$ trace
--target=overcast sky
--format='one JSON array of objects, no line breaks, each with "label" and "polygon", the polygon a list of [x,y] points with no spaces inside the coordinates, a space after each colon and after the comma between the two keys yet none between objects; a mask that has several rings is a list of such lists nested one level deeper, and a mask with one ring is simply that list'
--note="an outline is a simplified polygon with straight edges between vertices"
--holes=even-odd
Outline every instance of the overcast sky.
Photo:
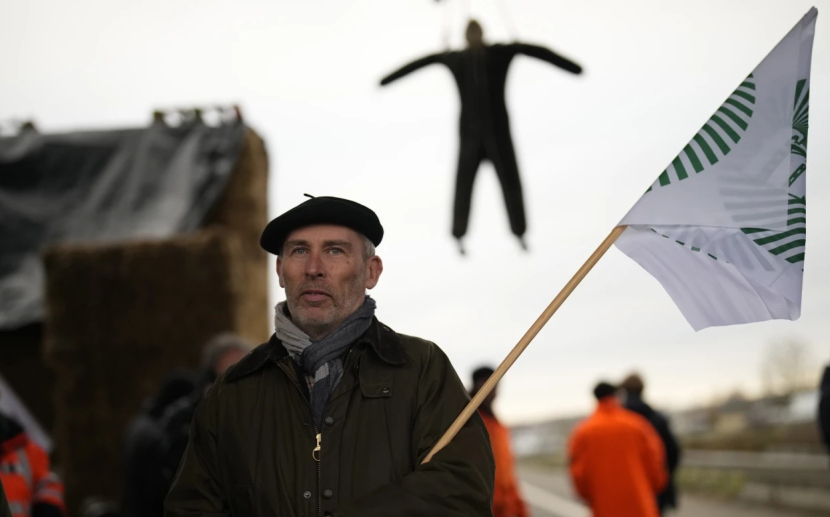
[{"label": "overcast sky", "polygon": [[[813,59],[809,160],[809,232],[801,319],[693,331],[656,280],[616,249],[611,249],[503,379],[496,409],[511,424],[590,410],[592,384],[602,377],[617,381],[633,367],[645,374],[649,399],[667,409],[687,407],[733,389],[759,390],[761,365],[767,346],[793,338],[809,345],[817,375],[830,358],[830,145],[830,72],[829,1],[722,0],[672,1],[434,0],[294,1],[76,0],[72,2],[27,0],[0,4],[0,118],[33,117],[44,132],[148,125],[153,108],[240,103],[248,123],[264,137],[271,157],[270,209],[273,216],[305,200],[303,193],[349,197],[375,209],[387,232],[379,251],[386,269],[374,292],[380,319],[398,331],[434,340],[447,352],[465,382],[475,365],[500,362],[555,295],[651,183],[724,100],[813,4],[819,8]],[[450,233],[459,104],[453,79],[445,67],[431,66],[381,90],[377,80],[406,61],[443,49],[446,36],[458,48],[469,12],[480,20],[490,42],[518,39],[548,47],[582,64],[587,73],[577,78],[529,57],[517,57],[511,67],[507,87],[512,129],[526,195],[529,253],[522,252],[510,232],[495,173],[485,163],[476,182],[466,258],[460,257]],[[275,303],[282,296],[273,277],[271,291]]]}]

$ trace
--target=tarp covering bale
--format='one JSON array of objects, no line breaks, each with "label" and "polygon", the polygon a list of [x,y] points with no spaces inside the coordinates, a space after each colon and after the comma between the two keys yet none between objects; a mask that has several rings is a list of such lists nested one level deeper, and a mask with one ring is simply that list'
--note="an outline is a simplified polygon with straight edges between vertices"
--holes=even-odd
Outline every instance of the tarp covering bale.
[{"label": "tarp covering bale", "polygon": [[[240,137],[234,154],[220,152],[230,143],[205,143],[202,137],[185,138],[188,129],[168,128],[192,147],[186,156],[206,156],[195,148],[209,149],[213,166],[201,170],[204,191],[190,192],[177,209],[181,216],[188,204],[199,198],[201,216],[185,216],[170,237],[160,232],[86,234],[58,239],[45,229],[37,237],[37,269],[43,272],[27,279],[43,291],[45,323],[0,330],[0,346],[30,347],[30,353],[19,354],[27,360],[27,376],[9,376],[16,392],[25,400],[37,386],[56,386],[48,408],[57,467],[66,482],[67,501],[73,514],[85,498],[97,495],[119,501],[122,486],[122,438],[128,419],[137,412],[143,399],[156,393],[164,373],[174,367],[197,365],[202,344],[218,332],[232,331],[257,344],[267,338],[271,318],[268,306],[267,255],[257,246],[259,233],[267,222],[267,188],[268,166],[264,143],[253,131],[238,123],[228,135]],[[170,169],[146,172],[148,156],[137,152],[129,157],[136,162],[120,180],[133,186],[154,180],[165,182],[179,173]],[[85,134],[59,137],[68,146],[81,145],[64,156],[75,156],[76,160],[61,163],[61,173],[77,179],[84,145],[94,146]],[[57,178],[46,178],[42,169],[31,169],[42,176],[45,193],[33,194],[28,199],[47,199]],[[111,230],[119,215],[99,215],[98,227]],[[170,194],[145,183],[143,192],[145,196]],[[124,201],[112,184],[112,204]],[[90,193],[74,192],[81,205]],[[100,131],[104,143],[119,139]],[[10,192],[0,185],[0,201]],[[176,203],[175,198],[166,198],[168,207]],[[144,199],[146,206],[155,206],[156,201]],[[225,171],[219,179],[216,166]],[[219,137],[213,129],[202,131]],[[3,174],[10,169],[0,162]],[[23,332],[31,326],[38,332]]]},{"label": "tarp covering bale", "polygon": [[42,135],[31,129],[12,137],[0,137],[0,329],[10,329],[41,320],[43,316],[42,292],[43,276],[39,253],[53,243],[86,241],[105,242],[135,238],[164,237],[194,230],[203,225],[205,216],[221,194],[238,158],[247,128],[238,121],[216,127],[194,122],[172,127],[158,121],[149,128]]}]

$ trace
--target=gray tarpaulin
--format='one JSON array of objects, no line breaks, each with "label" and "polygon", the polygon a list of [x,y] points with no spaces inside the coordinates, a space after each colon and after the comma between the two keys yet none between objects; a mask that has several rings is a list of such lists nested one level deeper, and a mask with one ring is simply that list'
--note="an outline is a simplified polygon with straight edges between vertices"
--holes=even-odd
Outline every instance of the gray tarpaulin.
[{"label": "gray tarpaulin", "polygon": [[107,242],[140,238],[160,238],[197,229],[221,193],[237,160],[246,131],[242,122],[213,128],[197,122],[176,127],[158,123],[143,129],[42,135],[31,129],[15,136],[0,138],[0,329],[10,329],[41,320],[44,313],[42,294],[44,278],[40,252],[50,244],[62,242]]}]

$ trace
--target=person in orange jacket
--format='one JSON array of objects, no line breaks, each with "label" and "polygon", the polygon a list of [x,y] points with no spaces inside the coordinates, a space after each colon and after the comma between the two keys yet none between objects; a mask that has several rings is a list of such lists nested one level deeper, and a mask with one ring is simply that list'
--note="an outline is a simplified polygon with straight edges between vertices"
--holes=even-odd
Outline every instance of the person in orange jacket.
[{"label": "person in orange jacket", "polygon": [[647,420],[641,416],[623,408],[615,396],[617,389],[609,383],[600,382],[593,391],[598,402],[596,411],[575,429],[568,444],[570,474],[576,491],[590,506],[594,517],[658,517],[657,494],[666,485],[668,477],[665,466],[665,452],[659,437]]},{"label": "person in orange jacket", "polygon": [[[492,409],[492,404],[496,396],[495,387],[479,407],[479,412],[488,432],[496,465],[493,510],[494,517],[529,517],[526,505],[520,494],[514,468],[514,460],[510,444],[510,431],[495,416]],[[484,366],[475,370],[472,375],[473,387],[471,391],[471,396],[475,395],[494,372],[492,368]]]},{"label": "person in orange jacket", "polygon": [[62,517],[66,515],[63,485],[56,475],[50,471],[50,463],[47,453],[38,445],[30,439],[19,424],[8,416],[0,414],[0,480],[4,489],[9,508],[13,517]]}]

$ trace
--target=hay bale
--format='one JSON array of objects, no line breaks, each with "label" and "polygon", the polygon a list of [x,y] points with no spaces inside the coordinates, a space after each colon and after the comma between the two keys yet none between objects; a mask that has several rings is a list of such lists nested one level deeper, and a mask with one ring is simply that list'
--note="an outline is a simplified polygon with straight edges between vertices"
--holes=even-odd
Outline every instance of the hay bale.
[{"label": "hay bale", "polygon": [[268,255],[258,246],[259,236],[267,220],[267,187],[268,163],[263,140],[249,129],[237,163],[222,195],[206,219],[201,231],[169,239],[100,245],[70,244],[47,249],[44,260],[46,275],[46,311],[44,357],[55,372],[54,411],[54,439],[60,470],[66,482],[66,500],[72,513],[86,497],[97,496],[120,500],[122,489],[122,436],[129,419],[137,412],[143,399],[155,394],[164,374],[172,367],[197,365],[202,345],[217,332],[233,331],[257,344],[266,340],[271,329],[268,301]]},{"label": "hay bale", "polygon": [[260,235],[268,220],[267,198],[268,180],[268,159],[264,142],[253,130],[248,129],[238,161],[223,194],[205,221],[205,228],[221,227],[233,232],[239,237],[240,251],[247,265],[244,269],[239,280],[241,288],[247,293],[244,302],[244,307],[238,314],[244,321],[239,322],[239,326],[249,332],[243,336],[255,343],[266,341],[271,332],[271,309],[268,305],[268,255],[259,246]]},{"label": "hay bale", "polygon": [[248,266],[241,253],[243,247],[235,234],[218,228],[172,239],[104,245],[61,245],[45,253],[47,314],[45,346],[47,360],[57,374],[55,397],[56,416],[55,443],[60,455],[69,509],[76,509],[84,498],[95,494],[119,500],[122,489],[121,460],[123,430],[145,397],[154,395],[164,374],[174,366],[197,366],[202,344],[212,336],[223,331],[251,334],[250,329],[243,328],[246,290],[239,280]]}]

